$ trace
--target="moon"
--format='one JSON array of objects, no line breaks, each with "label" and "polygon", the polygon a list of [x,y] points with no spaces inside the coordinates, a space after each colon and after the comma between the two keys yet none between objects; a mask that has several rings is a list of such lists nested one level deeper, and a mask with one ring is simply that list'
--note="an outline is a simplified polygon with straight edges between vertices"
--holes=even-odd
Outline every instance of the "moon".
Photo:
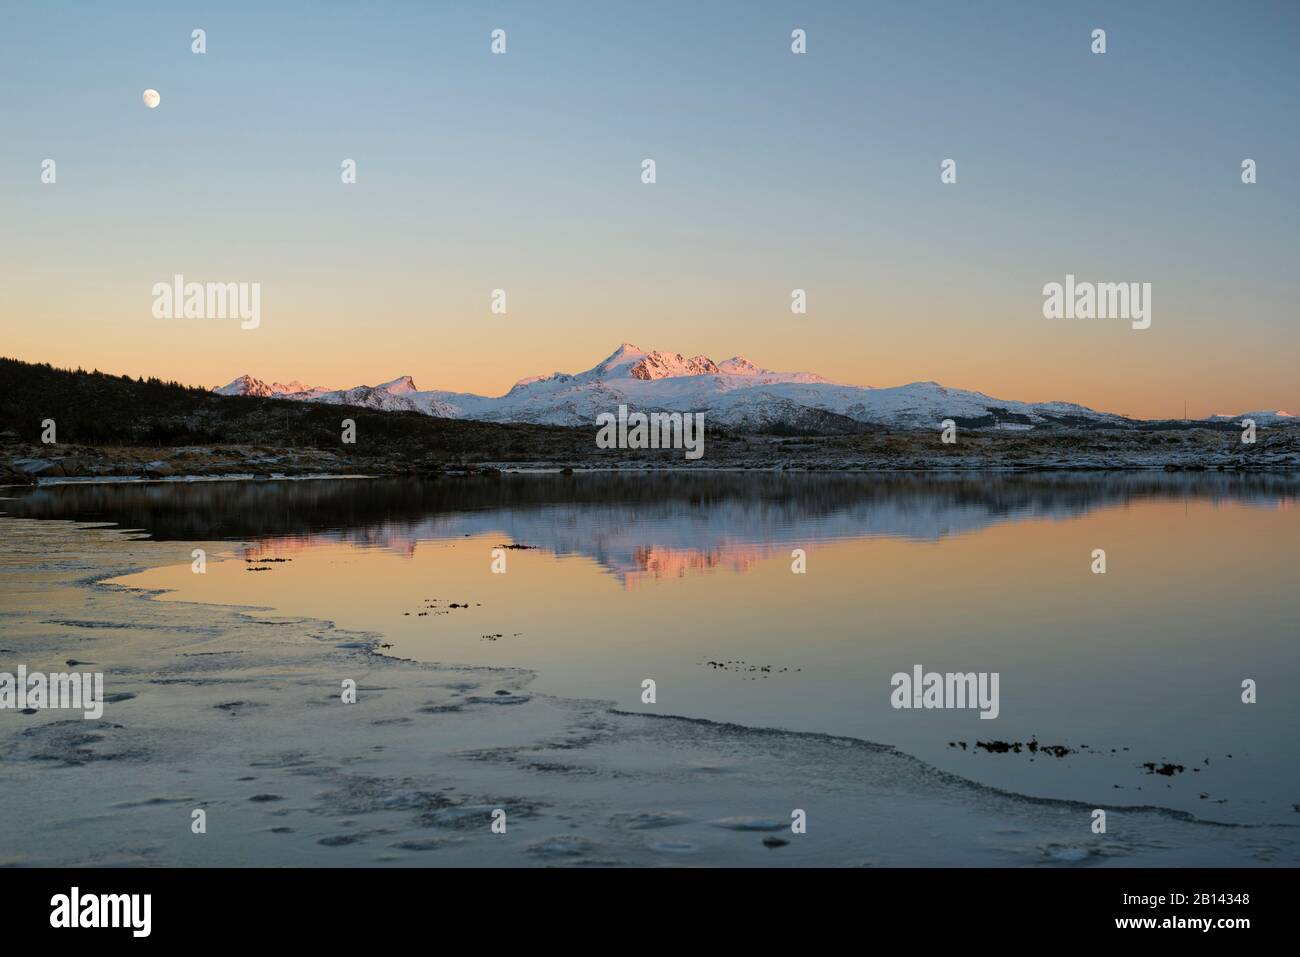
[{"label": "moon", "polygon": [[160,95],[155,89],[146,89],[143,94],[143,101],[146,107],[150,109],[156,108],[160,102]]}]

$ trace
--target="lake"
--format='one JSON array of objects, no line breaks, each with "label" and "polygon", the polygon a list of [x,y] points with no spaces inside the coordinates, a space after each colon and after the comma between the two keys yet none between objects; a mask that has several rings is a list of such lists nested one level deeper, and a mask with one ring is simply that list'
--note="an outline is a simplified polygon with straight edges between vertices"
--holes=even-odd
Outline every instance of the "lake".
[{"label": "lake", "polygon": [[[1283,475],[1103,473],[847,474],[716,473],[508,474],[496,479],[383,479],[61,485],[23,491],[5,509],[14,516],[114,523],[175,547],[174,561],[118,581],[135,588],[167,590],[160,600],[254,606],[275,616],[316,618],[380,637],[384,654],[430,662],[530,668],[535,693],[611,702],[616,708],[845,736],[886,744],[967,779],[1032,797],[1167,807],[1221,822],[1294,824],[1300,783],[1296,571],[1300,550],[1299,478]],[[918,666],[926,671],[998,674],[998,715],[987,721],[974,709],[895,709],[890,678]],[[192,548],[207,550],[206,572],[193,571]],[[1242,702],[1245,681],[1256,682],[1256,703]],[[645,680],[654,681],[655,703],[642,700]],[[1105,573],[1095,573],[1097,549],[1105,551]]]}]

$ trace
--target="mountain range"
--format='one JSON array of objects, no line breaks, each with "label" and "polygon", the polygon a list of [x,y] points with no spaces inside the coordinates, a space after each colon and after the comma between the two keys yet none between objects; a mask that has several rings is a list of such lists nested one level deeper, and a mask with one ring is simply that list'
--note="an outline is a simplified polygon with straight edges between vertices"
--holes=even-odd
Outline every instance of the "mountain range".
[{"label": "mountain range", "polygon": [[[918,382],[886,389],[834,383],[812,372],[773,372],[739,355],[718,363],[706,357],[644,350],[624,342],[611,355],[586,371],[574,374],[558,372],[519,380],[505,395],[494,397],[438,390],[420,390],[409,375],[376,385],[339,390],[304,385],[301,381],[269,383],[246,374],[212,391],[224,395],[246,395],[355,406],[388,411],[412,411],[446,418],[575,426],[594,424],[597,414],[625,405],[636,411],[703,412],[709,422],[742,431],[787,431],[817,433],[853,433],[877,428],[936,429],[948,418],[967,428],[1134,427],[1144,424],[1139,420],[1066,402],[1031,403],[995,398],[979,392],[947,388],[935,382]],[[1296,418],[1284,412],[1262,411],[1233,416],[1215,415],[1202,421],[1220,423],[1247,417],[1262,425],[1294,424]]]}]

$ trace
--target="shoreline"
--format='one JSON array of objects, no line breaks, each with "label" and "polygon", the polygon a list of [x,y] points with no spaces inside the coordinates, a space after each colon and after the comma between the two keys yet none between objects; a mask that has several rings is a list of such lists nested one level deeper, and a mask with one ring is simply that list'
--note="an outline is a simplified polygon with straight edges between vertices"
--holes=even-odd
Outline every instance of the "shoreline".
[{"label": "shoreline", "polygon": [[295,447],[261,444],[154,446],[35,445],[18,443],[0,444],[0,486],[38,484],[57,479],[119,479],[193,481],[214,478],[258,479],[363,476],[414,476],[432,479],[498,475],[503,472],[628,472],[765,471],[865,473],[923,471],[1026,473],[1050,471],[1300,471],[1300,427],[1261,428],[1255,444],[1242,444],[1235,430],[1193,428],[1182,430],[1061,430],[1032,433],[965,432],[955,444],[944,445],[936,432],[873,433],[848,436],[787,436],[719,434],[707,443],[704,458],[692,461],[673,450],[635,451],[586,447],[578,430],[565,430],[564,443],[546,438],[504,449],[486,441],[450,449],[394,441],[384,448]]},{"label": "shoreline", "polygon": [[[1249,475],[1292,475],[1300,472],[1300,466],[1263,466],[1244,468],[1222,466],[1211,468],[1193,466],[1139,465],[1120,467],[1063,464],[1054,466],[884,467],[844,467],[832,468],[769,466],[653,466],[643,465],[589,467],[578,469],[547,466],[517,466],[488,462],[460,471],[448,471],[434,477],[457,478],[490,478],[502,475],[638,475],[718,473],[723,474],[825,474],[829,472],[847,475],[974,475],[1027,476],[1036,474],[1145,473],[1206,473]],[[0,490],[46,488],[80,485],[118,484],[181,484],[231,482],[275,482],[365,480],[400,477],[431,477],[413,473],[345,473],[259,474],[253,473],[193,474],[158,477],[123,475],[38,477],[32,483],[0,482]]]},{"label": "shoreline", "polygon": [[[101,721],[0,712],[5,745],[0,796],[19,824],[4,864],[109,864],[611,865],[1030,865],[1271,864],[1300,862],[1300,837],[1287,825],[1229,826],[1166,808],[1113,806],[1110,835],[1090,835],[1087,805],[1002,792],[938,770],[887,745],[817,734],[729,725],[689,717],[623,713],[606,703],[555,698],[529,691],[534,673],[520,669],[429,664],[383,655],[379,633],[345,632],[324,621],[263,619],[258,608],[154,601],[155,593],[109,583],[108,579],[180,559],[203,542],[157,542],[102,525],[2,518],[10,547],[0,557],[6,659],[21,651],[29,667],[59,669],[71,658],[104,671],[111,700]],[[808,834],[790,835],[788,816],[794,807],[808,811]],[[339,680],[350,675],[359,685],[356,705],[339,702]],[[208,811],[208,834],[188,831],[193,808]],[[508,834],[491,834],[490,811],[507,809]],[[787,845],[765,847],[763,836],[779,836]],[[215,553],[236,543],[210,543]]]}]

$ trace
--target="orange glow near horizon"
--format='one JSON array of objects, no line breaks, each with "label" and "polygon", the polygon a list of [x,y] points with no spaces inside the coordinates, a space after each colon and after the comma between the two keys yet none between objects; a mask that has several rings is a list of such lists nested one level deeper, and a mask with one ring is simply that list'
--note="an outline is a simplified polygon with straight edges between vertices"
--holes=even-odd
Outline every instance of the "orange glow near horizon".
[{"label": "orange glow near horizon", "polygon": [[587,370],[627,340],[645,349],[724,359],[740,354],[771,370],[816,372],[838,383],[882,388],[927,380],[1014,401],[1066,401],[1141,418],[1167,418],[1192,417],[1267,409],[1300,412],[1300,385],[1286,351],[1220,345],[1223,331],[1216,322],[1181,322],[1158,313],[1151,329],[1133,332],[1122,321],[1052,322],[1028,312],[1014,319],[979,314],[964,322],[915,319],[916,303],[876,304],[870,317],[855,318],[851,301],[823,298],[808,316],[781,315],[785,303],[775,289],[765,306],[754,296],[741,303],[767,321],[758,324],[712,312],[711,303],[659,303],[664,291],[640,289],[626,298],[639,306],[623,319],[611,300],[573,307],[566,316],[517,294],[506,317],[489,315],[485,299],[472,309],[465,291],[452,315],[425,319],[387,303],[364,306],[340,290],[297,297],[291,310],[282,310],[278,292],[264,291],[261,328],[243,331],[231,320],[155,320],[149,314],[146,296],[115,300],[8,303],[9,312],[29,317],[22,324],[6,320],[5,356],[134,376],[155,376],[212,389],[246,373],[267,382],[292,380],[332,388],[373,385],[411,374],[418,387],[498,396],[523,377]]},{"label": "orange glow near horizon", "polygon": [[[1068,38],[1074,16],[1045,3],[987,10],[961,3],[882,10],[867,4],[816,5],[817,52],[794,57],[780,40],[791,29],[778,5],[690,5],[690,36],[662,13],[587,2],[564,12],[523,3],[512,18],[525,43],[506,57],[487,51],[476,5],[405,4],[400,16],[341,7],[325,22],[290,5],[227,5],[206,27],[238,41],[196,57],[168,18],[123,17],[107,5],[24,4],[7,14],[0,71],[14,90],[5,117],[0,356],[218,387],[242,375],[343,389],[411,376],[419,388],[500,396],[521,378],[590,369],[622,343],[721,361],[738,354],[772,370],[815,372],[836,383],[887,388],[924,380],[1018,402],[1064,401],[1144,419],[1300,409],[1295,212],[1299,188],[1285,164],[1296,152],[1294,10],[1170,17],[1146,5],[1117,5],[1108,27],[1143,44],[1141,56],[1098,57]],[[1044,286],[1070,275],[1088,283],[1150,283],[1151,328],[1133,331],[1126,319],[1044,319]],[[151,288],[178,275],[192,282],[259,284],[260,327],[241,331],[237,320],[154,318]],[[941,184],[940,162],[959,162],[960,179]],[[1240,163],[1257,158],[1259,179],[1245,185]],[[163,102],[151,111],[139,97],[153,83]],[[653,185],[640,179],[644,157],[659,163]],[[791,313],[794,289],[806,291],[807,314]],[[508,293],[505,315],[489,308],[494,289]],[[42,181],[45,157],[57,162],[57,180]],[[1207,84],[1203,62],[1223,66]]]}]

